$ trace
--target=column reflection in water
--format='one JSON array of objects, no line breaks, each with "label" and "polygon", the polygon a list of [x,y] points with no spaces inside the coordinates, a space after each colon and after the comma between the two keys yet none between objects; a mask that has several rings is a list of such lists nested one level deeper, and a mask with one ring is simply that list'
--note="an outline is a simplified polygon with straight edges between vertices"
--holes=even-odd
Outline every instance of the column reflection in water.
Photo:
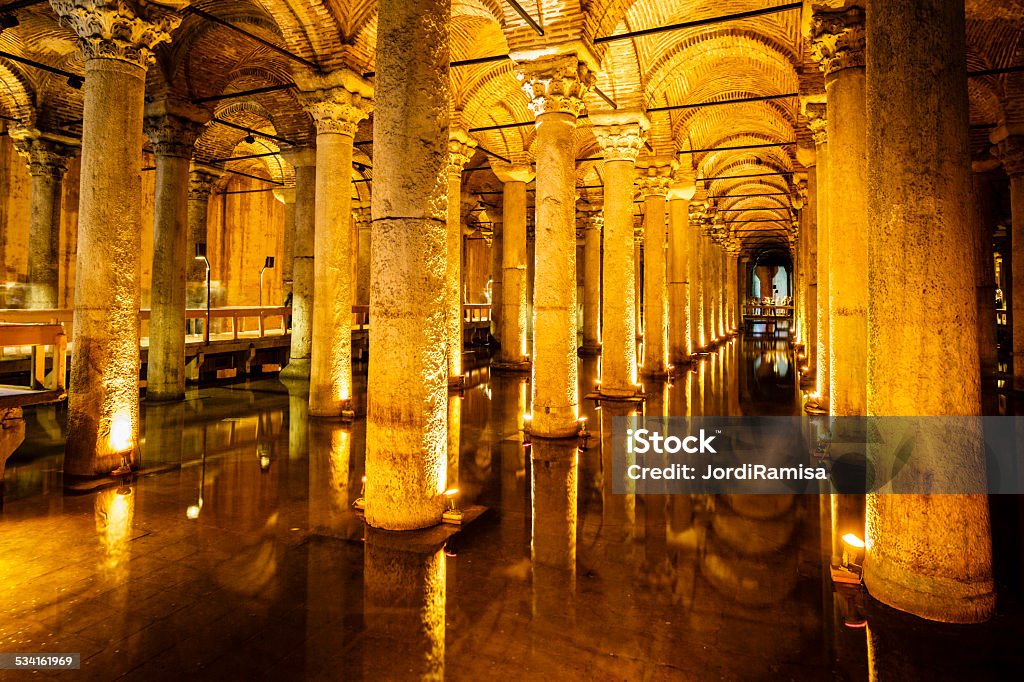
[{"label": "column reflection in water", "polygon": [[364,552],[364,606],[365,637],[363,649],[363,674],[366,679],[397,680],[443,680],[445,667],[446,597],[446,556],[442,547],[412,543],[406,538],[367,528]]},{"label": "column reflection in water", "polygon": [[307,456],[309,452],[308,437],[309,433],[309,386],[308,382],[298,381],[283,382],[288,390],[289,404],[288,459],[293,460],[303,458]]},{"label": "column reflection in water", "polygon": [[136,506],[136,492],[133,486],[123,485],[117,488],[110,488],[97,492],[94,504],[94,519],[100,550],[97,574],[104,590],[110,594],[105,603],[109,611],[106,618],[96,629],[97,636],[116,642],[128,634],[126,627],[130,581],[131,540]]},{"label": "column reflection in water", "polygon": [[578,478],[578,442],[570,439],[553,440],[539,439],[534,441],[531,448],[532,490],[532,522],[533,614],[541,623],[555,626],[570,625],[574,622],[575,603]]},{"label": "column reflection in water", "polygon": [[309,428],[308,523],[311,535],[306,544],[308,553],[306,587],[306,645],[307,677],[353,678],[358,676],[358,660],[353,663],[351,655],[342,655],[350,630],[346,624],[346,618],[361,611],[363,587],[360,572],[363,548],[360,542],[364,527],[350,503],[360,495],[362,475],[352,463],[353,441],[364,442],[363,422],[346,425],[326,420],[304,420],[301,425]]},{"label": "column reflection in water", "polygon": [[144,412],[142,455],[141,461],[147,469],[164,465],[177,465],[182,463],[185,410],[185,402],[154,403],[146,402]]}]

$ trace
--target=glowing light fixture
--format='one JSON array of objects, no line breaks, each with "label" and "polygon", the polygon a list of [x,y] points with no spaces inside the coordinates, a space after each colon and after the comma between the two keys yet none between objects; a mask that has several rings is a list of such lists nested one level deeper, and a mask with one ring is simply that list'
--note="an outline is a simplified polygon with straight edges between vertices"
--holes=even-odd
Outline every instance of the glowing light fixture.
[{"label": "glowing light fixture", "polygon": [[831,568],[831,575],[834,582],[849,584],[860,584],[863,580],[863,558],[866,545],[860,537],[853,533],[847,533],[841,537],[843,552],[840,566]]},{"label": "glowing light fixture", "polygon": [[362,478],[362,485],[359,496],[353,503],[353,507],[359,510],[365,510],[365,503],[366,485],[367,477],[364,475]]},{"label": "glowing light fixture", "polygon": [[210,340],[210,319],[211,297],[211,268],[206,251],[206,242],[196,244],[195,260],[201,260],[205,263],[206,271],[206,317],[204,329],[204,343],[208,345]]},{"label": "glowing light fixture", "polygon": [[461,525],[463,518],[463,512],[457,508],[455,499],[459,492],[459,488],[450,488],[443,493],[446,499],[446,508],[443,513],[442,522],[457,525]]},{"label": "glowing light fixture", "polygon": [[261,308],[263,305],[263,282],[264,274],[267,269],[274,269],[275,265],[275,258],[272,256],[267,256],[259,274],[259,304]]}]

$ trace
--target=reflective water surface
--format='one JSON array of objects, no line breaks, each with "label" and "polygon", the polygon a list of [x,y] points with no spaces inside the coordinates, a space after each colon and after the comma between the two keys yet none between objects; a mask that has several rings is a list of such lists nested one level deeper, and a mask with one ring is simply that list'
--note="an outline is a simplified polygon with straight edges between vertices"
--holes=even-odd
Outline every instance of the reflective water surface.
[{"label": "reflective water surface", "polygon": [[[458,506],[484,505],[489,511],[461,530],[450,526],[400,535],[365,528],[352,506],[362,489],[365,421],[349,425],[309,419],[303,389],[266,381],[194,390],[184,404],[144,406],[143,464],[147,474],[93,494],[63,495],[59,471],[63,418],[51,407],[28,414],[28,440],[8,465],[0,528],[0,651],[80,652],[84,670],[54,675],[112,679],[360,679],[738,679],[1000,679],[1022,669],[1020,608],[1011,603],[992,623],[967,629],[924,623],[858,597],[836,597],[827,578],[821,502],[817,497],[612,495],[611,491],[611,416],[630,414],[636,405],[583,401],[590,437],[583,442],[524,441],[522,415],[529,412],[527,377],[476,369],[463,396],[451,398],[451,485],[459,488]],[[795,414],[798,410],[795,362],[784,340],[736,339],[669,384],[646,384],[648,414]],[[594,386],[599,358],[582,360],[581,395]],[[365,411],[365,373],[358,408]]]}]

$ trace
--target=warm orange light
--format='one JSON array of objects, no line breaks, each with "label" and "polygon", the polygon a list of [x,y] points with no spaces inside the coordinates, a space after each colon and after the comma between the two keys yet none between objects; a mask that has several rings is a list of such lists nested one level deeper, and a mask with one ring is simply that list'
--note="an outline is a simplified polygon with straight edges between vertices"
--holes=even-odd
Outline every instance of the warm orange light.
[{"label": "warm orange light", "polygon": [[857,549],[861,549],[865,548],[865,543],[863,540],[853,533],[848,533],[842,536],[842,541],[851,547]]}]

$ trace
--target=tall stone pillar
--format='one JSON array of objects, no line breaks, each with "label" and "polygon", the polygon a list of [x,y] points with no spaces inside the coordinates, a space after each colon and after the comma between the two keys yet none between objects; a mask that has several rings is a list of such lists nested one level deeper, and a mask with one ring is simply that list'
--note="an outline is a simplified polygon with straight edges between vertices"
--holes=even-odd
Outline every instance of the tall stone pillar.
[{"label": "tall stone pillar", "polygon": [[283,250],[281,267],[282,277],[282,294],[285,300],[292,293],[295,229],[295,205],[296,195],[294,187],[286,187],[274,191],[274,196],[284,207],[284,229]]},{"label": "tall stone pillar", "polygon": [[195,258],[197,244],[207,244],[209,200],[218,179],[222,176],[222,172],[211,167],[201,166],[193,163],[190,171],[187,204],[186,269],[186,308],[206,308],[206,263]]},{"label": "tall stone pillar", "polygon": [[808,411],[821,414],[828,414],[829,404],[831,363],[830,358],[830,329],[829,306],[830,288],[829,263],[830,221],[829,198],[830,170],[826,103],[806,102],[804,108],[815,145],[817,185],[815,195],[817,201],[816,220],[817,224],[816,237],[816,268],[817,278],[816,303],[817,361],[815,393],[808,402]]},{"label": "tall stone pillar", "polygon": [[837,206],[842,205],[841,219],[831,221],[829,240],[842,247],[828,251],[829,276],[830,364],[829,405],[831,414],[838,416],[863,416],[866,410],[867,336],[867,279],[868,263],[866,136],[864,46],[864,8],[851,5],[839,12],[815,12],[812,19],[812,50],[824,73],[828,111],[827,124],[830,155],[829,171],[835,180],[831,190]]},{"label": "tall stone pillar", "polygon": [[658,157],[639,169],[637,181],[644,203],[644,360],[642,374],[647,377],[658,378],[667,376],[669,367],[668,354],[667,232],[667,198],[676,164],[675,159]]},{"label": "tall stone pillar", "polygon": [[[973,247],[969,146],[964,5],[943,0],[920,0],[911,14],[902,0],[873,0],[867,19],[868,119],[868,203],[872,219],[868,225],[869,271],[868,415],[979,415],[981,407]],[[870,593],[885,604],[930,619],[949,622],[980,622],[992,616],[995,607],[988,500],[985,495],[868,494],[867,503],[865,583]],[[920,477],[949,489],[955,485],[985,489],[985,464],[981,428],[958,428],[956,435],[937,438],[923,429],[915,443],[915,460],[926,463]]]},{"label": "tall stone pillar", "polygon": [[113,4],[100,0],[51,0],[52,8],[79,37],[79,46],[85,59],[85,86],[73,345],[64,472],[65,477],[102,475],[136,463],[138,449],[140,361],[138,315],[141,297],[140,264],[142,221],[140,208],[142,128],[146,70],[156,44],[166,41],[181,19],[150,3],[121,2]]},{"label": "tall stone pillar", "polygon": [[601,251],[602,230],[604,218],[601,206],[587,203],[577,214],[583,227],[584,241],[584,290],[583,313],[583,340],[580,353],[584,355],[595,355],[601,352]]},{"label": "tall stone pillar", "polygon": [[603,271],[604,275],[601,380],[600,394],[608,398],[636,396],[638,375],[636,351],[636,307],[633,211],[633,189],[636,159],[645,142],[650,123],[642,112],[595,112],[590,115],[594,133],[604,155],[604,232]]},{"label": "tall stone pillar", "polygon": [[704,252],[703,257],[705,265],[703,286],[705,307],[706,341],[709,347],[717,344],[719,337],[719,302],[720,292],[718,282],[718,261],[717,256],[718,248],[713,239],[711,230],[706,228],[703,243]]},{"label": "tall stone pillar", "polygon": [[371,526],[392,530],[406,530],[435,525],[442,517],[446,476],[447,368],[445,322],[445,285],[447,250],[447,194],[450,40],[451,0],[426,0],[412,4],[404,0],[380,0],[378,12],[375,115],[373,122],[375,187],[372,205],[373,235],[370,306],[373,327],[369,363],[366,453],[366,520]]},{"label": "tall stone pillar", "polygon": [[1013,389],[1020,391],[1024,390],[1024,130],[1010,134],[1004,125],[993,133],[992,139],[997,145],[997,150],[1010,181],[1011,221],[1011,245],[1013,253],[1011,278],[1012,294],[1010,300],[1011,306],[1013,355]]},{"label": "tall stone pillar", "polygon": [[448,381],[449,386],[460,386],[464,384],[462,357],[464,348],[463,333],[463,237],[461,211],[462,172],[474,153],[477,144],[462,128],[450,127],[449,132],[447,188],[448,192],[447,213],[447,264],[445,285]]},{"label": "tall stone pillar", "polygon": [[576,313],[575,145],[573,135],[577,119],[584,109],[583,99],[595,79],[589,66],[577,54],[562,54],[518,64],[518,73],[536,121],[537,180],[535,197],[537,245],[534,295],[533,410],[532,431],[536,436],[554,438],[575,436],[578,431],[577,334]]},{"label": "tall stone pillar", "polygon": [[144,131],[152,143],[156,158],[156,184],[154,206],[154,236],[146,397],[152,401],[184,400],[185,384],[186,286],[189,261],[195,261],[194,253],[187,253],[188,203],[191,158],[195,143],[209,114],[205,111],[185,103],[162,100],[147,106],[144,122]]},{"label": "tall stone pillar", "polygon": [[501,335],[501,318],[503,294],[503,224],[500,216],[493,216],[491,228],[491,264],[490,279],[491,285],[490,306],[490,330],[493,337],[500,343]]},{"label": "tall stone pillar", "polygon": [[804,319],[802,330],[806,370],[803,374],[804,379],[813,378],[816,368],[817,322],[817,214],[818,210],[817,181],[817,160],[814,148],[809,146],[800,146],[797,150],[797,159],[807,169],[805,183],[801,183],[798,188],[800,219],[800,229],[799,242],[801,249],[802,284],[804,292],[801,298],[801,315]]},{"label": "tall stone pillar", "polygon": [[359,122],[368,116],[373,87],[348,70],[340,69],[324,76],[296,75],[302,98],[316,125],[317,135],[314,246],[314,284],[310,381],[310,417],[349,417],[352,410],[351,310],[354,300],[352,274],[352,187],[351,183],[353,142]]},{"label": "tall stone pillar", "polygon": [[704,327],[703,278],[703,266],[701,248],[702,239],[700,221],[700,205],[696,202],[692,202],[689,208],[688,242],[690,255],[689,263],[690,317],[690,334],[692,354],[706,347]]},{"label": "tall stone pillar", "polygon": [[311,148],[289,150],[282,153],[286,161],[293,166],[295,174],[295,234],[293,244],[291,328],[289,362],[281,371],[280,378],[288,380],[308,380],[310,376],[312,345],[312,326],[314,291],[314,256],[316,201],[316,150]]},{"label": "tall stone pillar", "polygon": [[353,212],[356,231],[357,247],[353,250],[357,252],[356,262],[356,268],[355,305],[369,306],[370,292],[369,288],[372,244],[371,215],[370,202],[360,202]]},{"label": "tall stone pillar", "polygon": [[693,182],[677,182],[672,185],[669,195],[669,231],[668,254],[669,341],[669,360],[673,365],[681,366],[689,363],[693,347],[690,334],[691,332],[690,251],[689,202],[695,191]]},{"label": "tall stone pillar", "polygon": [[59,246],[61,221],[62,183],[69,159],[77,152],[72,140],[23,128],[15,128],[9,132],[16,149],[26,160],[32,180],[30,221],[28,251],[28,285],[27,307],[35,309],[52,309],[58,307],[59,291]]},{"label": "tall stone pillar", "polygon": [[528,162],[523,161],[517,164],[492,164],[492,169],[503,184],[502,283],[502,310],[500,319],[501,329],[500,339],[501,345],[496,368],[527,370],[530,366],[527,345],[528,309],[527,298],[528,283],[527,272],[527,205],[526,186],[535,176]]}]

